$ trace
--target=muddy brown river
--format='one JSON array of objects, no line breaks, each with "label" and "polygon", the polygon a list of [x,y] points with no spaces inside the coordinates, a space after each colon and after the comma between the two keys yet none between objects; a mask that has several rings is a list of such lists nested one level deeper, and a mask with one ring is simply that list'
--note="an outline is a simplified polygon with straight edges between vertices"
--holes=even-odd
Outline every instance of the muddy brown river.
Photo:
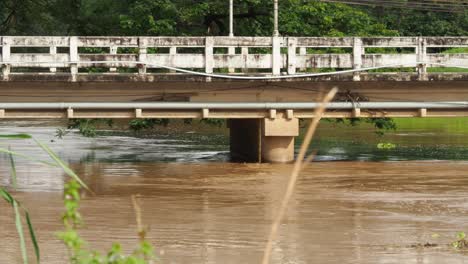
[{"label": "muddy brown river", "polygon": [[[135,217],[130,198],[132,194],[140,194],[144,224],[149,227],[148,238],[154,245],[161,263],[260,263],[272,220],[278,209],[292,165],[244,164],[228,162],[227,142],[223,136],[165,135],[149,139],[114,136],[87,139],[71,133],[62,140],[54,139],[54,128],[40,123],[19,123],[0,125],[0,134],[27,132],[51,146],[92,188],[96,195],[86,195],[80,207],[86,224],[80,231],[93,250],[108,250],[115,241],[121,242],[129,253],[137,242]],[[315,145],[319,150],[318,161],[311,164],[301,175],[295,192],[273,248],[272,263],[467,263],[468,254],[450,246],[459,231],[468,231],[468,163],[462,153],[468,144],[468,135],[449,135],[419,130],[400,132],[390,135],[388,139],[398,143],[396,150],[383,151],[359,141],[359,136],[369,142],[369,134],[350,135],[351,141],[335,143],[337,139],[318,135]],[[42,263],[68,263],[66,250],[55,234],[62,229],[60,219],[62,211],[61,193],[66,176],[59,170],[18,159],[17,164],[19,190],[13,193],[30,211],[36,228],[42,255]],[[0,201],[0,263],[22,263],[11,207]],[[46,156],[30,140],[0,141],[0,147],[11,145],[16,151],[33,155],[46,161]],[[9,158],[0,154],[0,185],[11,187]],[[324,127],[321,134],[329,134]]]}]

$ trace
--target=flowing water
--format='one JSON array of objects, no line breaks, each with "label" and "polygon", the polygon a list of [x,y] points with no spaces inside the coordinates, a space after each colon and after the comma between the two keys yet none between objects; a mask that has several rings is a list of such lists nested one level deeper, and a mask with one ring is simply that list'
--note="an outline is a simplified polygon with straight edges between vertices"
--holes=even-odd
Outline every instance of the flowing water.
[{"label": "flowing water", "polygon": [[[272,255],[272,263],[468,263],[468,255],[463,251],[453,249],[450,245],[458,231],[468,231],[468,146],[468,135],[461,130],[446,131],[436,128],[403,129],[380,138],[368,128],[346,128],[325,123],[313,145],[318,151],[317,162],[312,163],[301,175],[286,217],[281,225]],[[153,138],[140,139],[122,136],[108,136],[91,139],[69,134],[62,140],[54,139],[54,124],[38,122],[12,122],[0,124],[0,134],[26,132],[47,143],[88,183],[95,193],[84,198],[81,209],[85,222],[81,233],[93,249],[105,250],[118,240],[128,252],[137,243],[136,222],[130,199],[132,194],[139,194],[143,212],[143,221],[149,228],[148,237],[156,248],[161,263],[260,263],[272,220],[278,209],[292,165],[249,164],[229,163],[227,136],[192,133],[175,133],[158,135]],[[37,230],[42,254],[42,263],[66,263],[67,255],[65,248],[54,234],[61,230],[60,218],[62,210],[61,193],[66,176],[59,170],[17,159],[18,181],[19,191],[14,194],[30,211]],[[10,207],[0,202],[0,263],[21,263],[19,245]],[[48,157],[30,140],[0,141],[0,148],[10,144],[16,152],[31,154],[44,160]],[[10,186],[9,158],[0,154],[0,185]],[[378,149],[375,145],[380,142],[391,142],[397,145],[395,149]]]}]

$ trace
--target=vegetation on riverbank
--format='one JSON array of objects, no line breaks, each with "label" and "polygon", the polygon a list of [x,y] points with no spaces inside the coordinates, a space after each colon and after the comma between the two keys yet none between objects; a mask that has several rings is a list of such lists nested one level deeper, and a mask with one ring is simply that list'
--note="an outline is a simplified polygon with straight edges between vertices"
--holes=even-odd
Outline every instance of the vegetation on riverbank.
[{"label": "vegetation on riverbank", "polygon": [[[178,36],[229,35],[228,19],[228,1],[222,0],[189,1],[107,0],[50,0],[46,1],[24,0],[19,4],[14,0],[5,0],[0,2],[0,35],[7,35],[132,35],[157,35]],[[289,36],[415,36],[468,36],[468,12],[440,12],[436,10],[418,10],[424,8],[399,8],[385,3],[381,5],[377,4],[372,6],[348,5],[340,3],[329,3],[318,1],[284,0],[279,2],[279,30],[282,35]],[[235,35],[241,36],[250,35],[271,35],[273,26],[273,0],[244,0],[234,2]],[[439,1],[433,1],[432,5],[436,5]],[[35,16],[30,15],[33,9]]]}]

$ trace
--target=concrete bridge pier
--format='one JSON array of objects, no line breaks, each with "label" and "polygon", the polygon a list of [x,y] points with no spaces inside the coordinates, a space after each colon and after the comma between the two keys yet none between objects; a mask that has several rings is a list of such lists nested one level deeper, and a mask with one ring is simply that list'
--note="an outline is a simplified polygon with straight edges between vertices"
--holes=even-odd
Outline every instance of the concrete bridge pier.
[{"label": "concrete bridge pier", "polygon": [[228,123],[230,131],[230,145],[231,157],[233,161],[256,162],[283,163],[294,161],[294,138],[299,135],[299,122],[297,118],[288,118],[280,112],[274,118],[254,119],[230,119]]}]

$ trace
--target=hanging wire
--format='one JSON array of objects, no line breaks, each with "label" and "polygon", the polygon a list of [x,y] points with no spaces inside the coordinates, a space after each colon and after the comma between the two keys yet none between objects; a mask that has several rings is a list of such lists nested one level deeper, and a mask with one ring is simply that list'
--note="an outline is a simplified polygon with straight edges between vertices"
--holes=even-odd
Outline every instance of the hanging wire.
[{"label": "hanging wire", "polygon": [[465,12],[468,8],[468,1],[464,0],[458,0],[460,1],[452,0],[435,1],[431,0],[408,0],[404,1],[396,0],[383,0],[379,1],[373,0],[318,0],[318,1],[330,3],[338,3],[352,5],[377,6],[393,8],[407,8],[417,10],[437,12],[460,13]]}]

